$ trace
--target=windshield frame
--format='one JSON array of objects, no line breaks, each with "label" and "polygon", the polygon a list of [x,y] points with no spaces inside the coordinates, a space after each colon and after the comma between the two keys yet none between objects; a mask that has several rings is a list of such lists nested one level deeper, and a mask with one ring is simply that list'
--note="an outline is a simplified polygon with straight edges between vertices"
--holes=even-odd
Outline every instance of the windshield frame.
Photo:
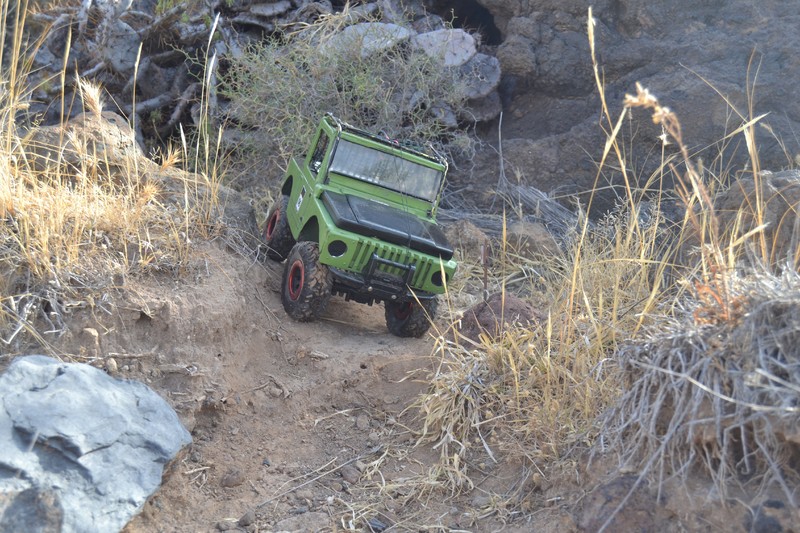
[{"label": "windshield frame", "polygon": [[428,202],[435,203],[439,196],[447,168],[426,165],[407,157],[401,148],[385,150],[377,147],[369,146],[347,139],[338,137],[328,168],[329,172],[355,179]]}]

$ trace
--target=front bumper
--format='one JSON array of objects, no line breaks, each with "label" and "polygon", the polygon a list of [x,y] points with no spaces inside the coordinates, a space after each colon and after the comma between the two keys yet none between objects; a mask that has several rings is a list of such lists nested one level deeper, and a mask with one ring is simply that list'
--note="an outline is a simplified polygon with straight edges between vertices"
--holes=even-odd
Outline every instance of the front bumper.
[{"label": "front bumper", "polygon": [[[361,303],[371,304],[375,301],[406,301],[418,299],[422,300],[431,299],[436,295],[421,291],[409,291],[409,285],[416,271],[415,265],[408,265],[384,259],[373,253],[365,269],[360,273],[349,272],[333,267],[329,268],[334,277],[334,292],[343,294],[347,300],[351,299]],[[392,274],[380,269],[381,266],[391,268],[401,273],[400,275]]]}]

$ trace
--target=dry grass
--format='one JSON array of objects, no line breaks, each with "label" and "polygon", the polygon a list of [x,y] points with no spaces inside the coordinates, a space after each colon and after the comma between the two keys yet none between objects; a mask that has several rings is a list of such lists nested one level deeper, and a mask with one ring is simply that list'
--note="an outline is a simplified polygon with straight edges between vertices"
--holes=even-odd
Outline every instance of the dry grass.
[{"label": "dry grass", "polygon": [[[453,491],[472,487],[476,463],[495,460],[501,454],[508,460],[522,459],[540,476],[572,459],[577,450],[586,450],[599,434],[598,418],[619,400],[623,377],[615,352],[629,339],[634,338],[657,316],[669,312],[681,290],[675,285],[672,259],[679,242],[665,238],[664,228],[670,225],[660,210],[658,199],[646,202],[643,190],[633,187],[627,175],[622,175],[629,195],[619,209],[595,224],[580,212],[572,232],[560,227],[563,254],[531,256],[513,248],[504,227],[496,255],[487,277],[487,292],[511,291],[547,307],[540,309],[547,318],[535,327],[512,326],[495,339],[483,336],[477,344],[461,337],[453,330],[440,337],[435,353],[440,361],[429,392],[418,403],[423,421],[420,443],[430,443],[441,452],[439,462],[428,475]],[[608,131],[609,137],[598,170],[598,181],[610,154],[624,155],[615,138],[622,120]],[[467,292],[477,293],[482,268],[473,261],[461,261],[461,273],[473,281]],[[450,300],[458,300],[464,286],[452,286]],[[651,190],[660,173],[654,173],[644,188]]]},{"label": "dry grass", "polygon": [[629,383],[622,398],[610,415],[606,432],[609,447],[620,451],[622,461],[655,475],[660,485],[672,476],[687,477],[698,464],[708,473],[722,495],[728,495],[734,486],[759,493],[775,483],[793,505],[797,505],[794,487],[800,482],[800,473],[791,463],[800,431],[800,348],[800,276],[792,272],[781,277],[764,274],[752,274],[744,278],[731,275],[729,296],[743,303],[737,315],[706,321],[708,301],[694,301],[683,317],[668,324],[660,324],[659,329],[638,342],[626,345],[618,354]]},{"label": "dry grass", "polygon": [[[666,480],[676,477],[685,480],[700,465],[724,499],[736,488],[756,499],[777,485],[790,505],[798,505],[795,492],[800,476],[795,462],[798,450],[800,355],[797,351],[800,299],[796,262],[776,263],[774,250],[778,243],[765,238],[770,227],[765,218],[767,201],[753,129],[762,116],[754,117],[751,103],[749,116],[738,114],[742,122],[732,133],[743,134],[750,158],[754,194],[741,207],[730,227],[723,226],[716,210],[713,191],[725,180],[705,174],[703,168],[695,164],[683,142],[679,118],[645,89],[637,85],[637,94],[626,96],[625,106],[650,109],[655,123],[663,126],[665,139],[676,144],[682,156],[669,166],[686,213],[678,240],[681,249],[693,248],[695,264],[683,268],[679,283],[687,288],[670,315],[660,316],[655,326],[620,348],[615,355],[625,371],[625,392],[604,420],[604,444],[620,454],[621,463],[640,472],[631,494],[646,478],[654,481],[660,490]],[[626,502],[627,496],[605,523],[604,529]],[[788,212],[797,217],[796,207]]]},{"label": "dry grass", "polygon": [[[101,306],[106,292],[132,274],[159,272],[178,273],[188,265],[192,255],[192,238],[210,236],[217,230],[219,179],[213,146],[206,137],[191,153],[211,156],[195,163],[198,173],[185,174],[172,167],[179,159],[173,151],[159,167],[138,154],[131,130],[114,130],[120,146],[131,147],[116,151],[105,148],[111,141],[98,140],[96,126],[103,110],[102,89],[84,80],[77,80],[86,116],[82,128],[64,118],[61,124],[24,132],[15,122],[19,112],[24,111],[30,93],[26,78],[32,51],[23,47],[24,18],[8,20],[10,2],[2,0],[2,28],[14,28],[13,45],[6,48],[2,72],[3,89],[0,93],[0,294],[0,341],[3,353],[12,353],[30,339],[26,332],[46,348],[46,339],[66,331],[65,317],[73,308]],[[24,6],[15,16],[25,15]],[[65,71],[61,81],[69,79]]]},{"label": "dry grass", "polygon": [[507,328],[496,339],[483,336],[478,344],[450,333],[440,338],[435,351],[440,361],[429,392],[418,402],[423,416],[422,442],[432,442],[441,453],[440,471],[452,489],[473,486],[468,474],[470,462],[492,461],[500,451],[523,458],[543,469],[545,464],[563,457],[568,450],[591,441],[596,432],[595,419],[619,397],[621,375],[613,355],[618,346],[643,327],[664,299],[661,278],[649,257],[657,255],[658,228],[635,226],[621,214],[606,219],[597,229],[576,238],[563,257],[544,256],[533,260],[505,247],[491,269],[489,287],[513,292],[551,304],[543,313],[547,318],[535,328],[522,325]]},{"label": "dry grass", "polygon": [[[594,226],[585,219],[569,240],[562,258],[526,258],[510,250],[504,233],[488,286],[549,302],[548,319],[534,327],[510,327],[497,338],[482,337],[477,345],[445,331],[434,351],[440,362],[429,391],[417,403],[422,421],[420,441],[440,450],[439,463],[429,470],[430,481],[453,492],[474,487],[478,464],[499,459],[524,462],[544,477],[571,463],[587,449],[619,452],[623,463],[660,485],[672,476],[684,476],[701,464],[724,496],[731,486],[744,486],[756,495],[776,484],[794,506],[798,474],[796,466],[800,361],[797,354],[800,299],[795,263],[775,266],[773,244],[766,239],[765,201],[753,128],[762,117],[733,111],[740,120],[723,139],[722,145],[741,135],[750,155],[749,170],[757,191],[728,228],[722,227],[714,204],[715,195],[731,181],[729,168],[710,169],[696,162],[685,146],[678,117],[642,86],[626,98],[623,111],[614,118],[605,101],[600,65],[593,61],[607,140],[598,162],[597,181],[609,169],[617,172],[626,191],[618,211]],[[641,188],[635,186],[621,133],[630,108],[646,108],[663,128],[662,163]],[[677,197],[683,208],[684,218],[672,222],[659,209],[663,196]],[[463,269],[479,280],[481,267],[472,262]],[[660,187],[667,176],[677,185],[673,192]],[[590,10],[588,32],[594,57],[593,21]],[[452,286],[451,301],[458,301],[460,286]],[[643,190],[656,191],[655,198],[646,197]]]}]

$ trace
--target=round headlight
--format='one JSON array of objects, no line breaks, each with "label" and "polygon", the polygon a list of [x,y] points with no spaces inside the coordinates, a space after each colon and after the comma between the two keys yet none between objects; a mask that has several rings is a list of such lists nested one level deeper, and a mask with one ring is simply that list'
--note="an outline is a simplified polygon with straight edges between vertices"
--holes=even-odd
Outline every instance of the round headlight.
[{"label": "round headlight", "polygon": [[327,249],[329,254],[333,257],[340,257],[344,255],[347,251],[347,247],[346,243],[340,240],[335,240],[330,242]]}]

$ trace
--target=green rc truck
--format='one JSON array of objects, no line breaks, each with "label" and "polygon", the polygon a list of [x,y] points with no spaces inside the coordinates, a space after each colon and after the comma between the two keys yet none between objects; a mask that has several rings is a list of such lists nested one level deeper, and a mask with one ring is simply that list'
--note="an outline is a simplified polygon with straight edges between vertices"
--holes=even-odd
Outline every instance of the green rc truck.
[{"label": "green rc truck", "polygon": [[456,268],[452,249],[435,219],[447,169],[447,162],[437,154],[427,154],[351,126],[328,114],[322,119],[305,160],[292,159],[282,184],[280,197],[269,210],[263,234],[269,259],[286,261],[282,285],[282,301],[287,314],[295,320],[312,322],[325,310],[332,293],[360,303],[384,302],[386,322],[390,332],[401,337],[421,337],[428,330],[437,308],[437,294],[443,293]]}]

